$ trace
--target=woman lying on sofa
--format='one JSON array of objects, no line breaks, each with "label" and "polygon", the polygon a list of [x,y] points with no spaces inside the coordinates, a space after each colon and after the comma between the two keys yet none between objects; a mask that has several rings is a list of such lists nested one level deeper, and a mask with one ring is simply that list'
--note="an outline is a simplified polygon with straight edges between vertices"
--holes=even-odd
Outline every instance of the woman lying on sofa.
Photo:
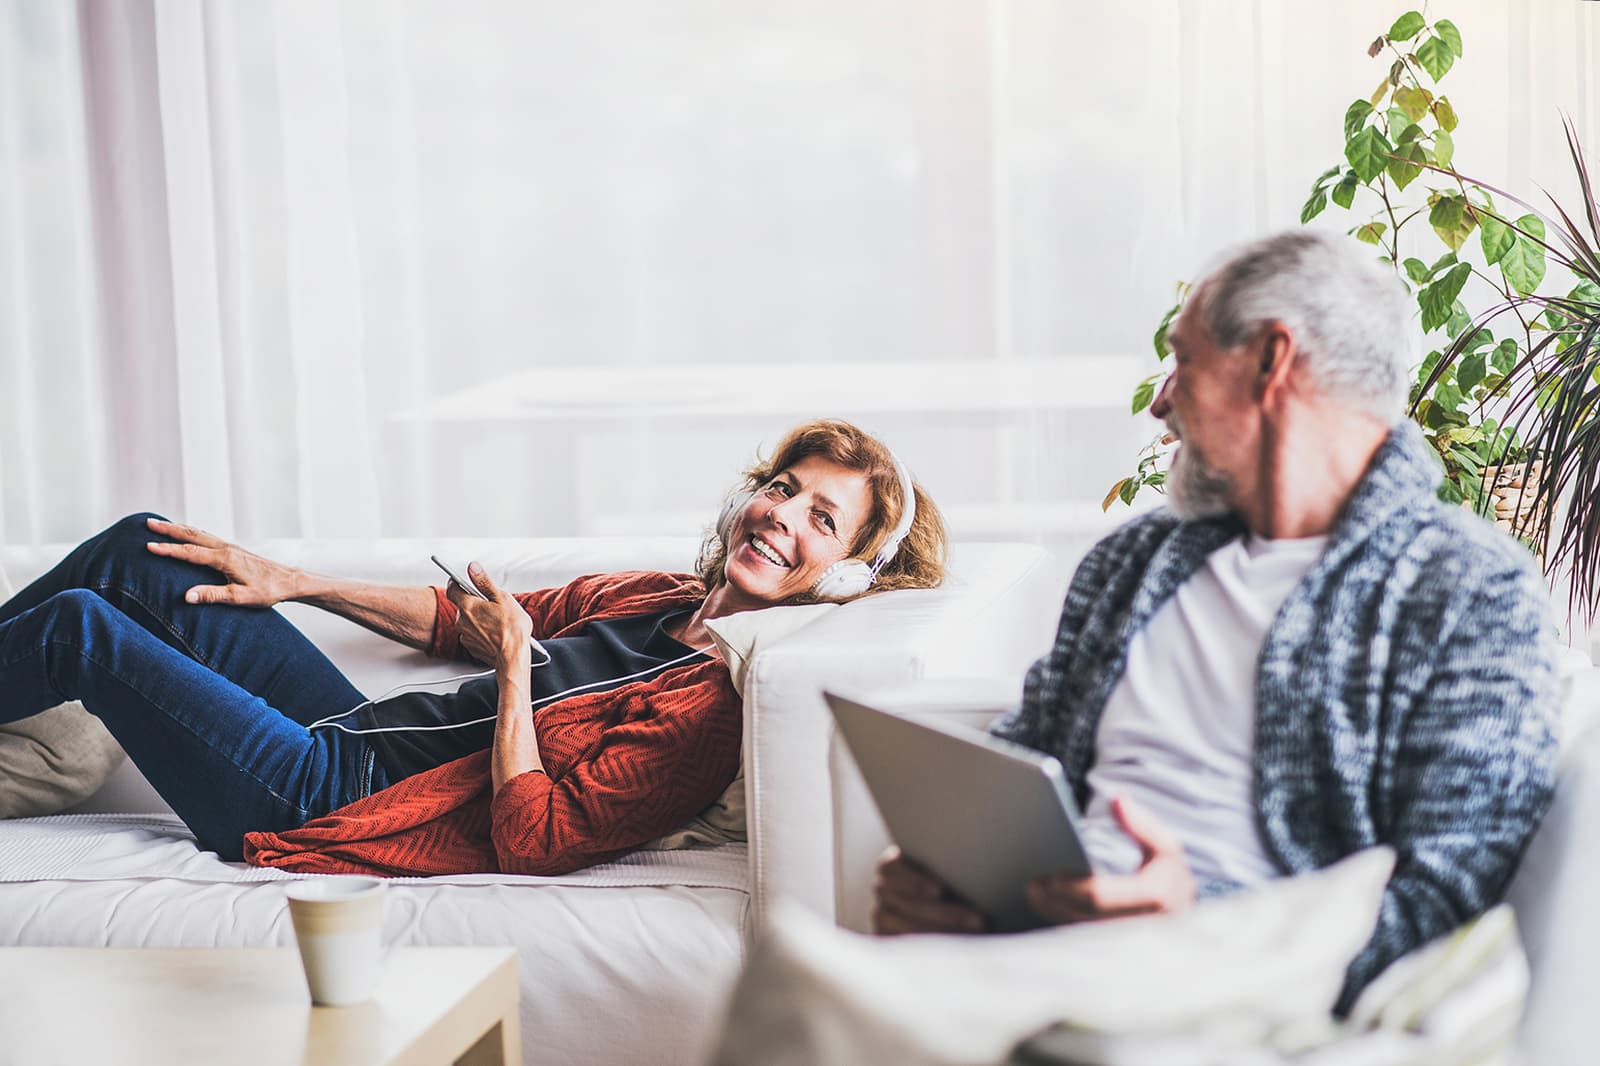
[{"label": "woman lying on sofa", "polygon": [[[407,589],[320,577],[276,563],[193,528],[148,515],[130,516],[85,543],[0,609],[0,720],[18,720],[75,697],[103,721],[146,777],[207,848],[227,859],[315,872],[560,874],[615,857],[677,829],[718,798],[736,776],[740,757],[742,705],[705,623],[733,613],[896,588],[936,586],[944,574],[945,532],[936,507],[883,444],[846,422],[817,420],[789,432],[770,460],[752,467],[703,546],[695,575],[645,572],[584,576],[561,588],[513,594],[496,587],[475,563],[467,572],[483,599],[458,586]],[[494,670],[446,695],[412,692],[372,704],[272,604],[292,600],[313,604],[433,656],[476,659]]]}]

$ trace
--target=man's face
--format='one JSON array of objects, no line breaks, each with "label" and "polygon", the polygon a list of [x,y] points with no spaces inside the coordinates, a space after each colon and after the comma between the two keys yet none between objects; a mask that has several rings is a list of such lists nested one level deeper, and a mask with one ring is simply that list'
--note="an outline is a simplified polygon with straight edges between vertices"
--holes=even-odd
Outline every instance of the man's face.
[{"label": "man's face", "polygon": [[1188,302],[1167,335],[1176,361],[1151,409],[1182,442],[1173,456],[1167,482],[1171,505],[1180,518],[1191,519],[1220,515],[1236,509],[1236,501],[1255,484],[1259,421],[1256,394],[1259,367],[1245,346],[1230,351],[1218,347],[1210,338],[1200,313],[1206,294],[1202,288]]}]

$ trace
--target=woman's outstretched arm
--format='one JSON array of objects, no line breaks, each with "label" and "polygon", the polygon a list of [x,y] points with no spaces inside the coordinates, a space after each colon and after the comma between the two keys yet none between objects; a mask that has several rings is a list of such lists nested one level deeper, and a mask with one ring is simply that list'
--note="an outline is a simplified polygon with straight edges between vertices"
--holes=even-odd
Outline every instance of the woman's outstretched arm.
[{"label": "woman's outstretched arm", "polygon": [[185,596],[190,603],[212,603],[265,608],[289,601],[306,603],[346,618],[388,638],[411,647],[426,650],[433,634],[437,600],[433,588],[389,586],[319,575],[278,563],[196,528],[151,517],[147,523],[152,532],[173,541],[151,541],[148,547],[152,553],[180,559],[214,569],[226,579],[224,584],[193,586]]}]

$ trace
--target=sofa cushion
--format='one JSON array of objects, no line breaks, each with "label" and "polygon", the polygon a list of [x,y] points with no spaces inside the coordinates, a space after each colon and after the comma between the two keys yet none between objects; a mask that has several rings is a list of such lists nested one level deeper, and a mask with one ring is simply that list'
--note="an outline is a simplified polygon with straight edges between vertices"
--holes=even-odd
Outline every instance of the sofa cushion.
[{"label": "sofa cushion", "polygon": [[[497,875],[389,879],[384,942],[403,946],[505,945],[518,950],[526,1062],[550,1066],[584,1063],[699,1062],[716,1029],[720,998],[733,981],[743,954],[741,933],[748,906],[748,863],[743,844],[678,852],[642,852],[558,878]],[[283,892],[295,875],[223,862],[197,847],[191,833],[173,816],[59,815],[5,822],[0,833],[0,945],[17,946],[120,947],[288,947],[294,943]]]}]

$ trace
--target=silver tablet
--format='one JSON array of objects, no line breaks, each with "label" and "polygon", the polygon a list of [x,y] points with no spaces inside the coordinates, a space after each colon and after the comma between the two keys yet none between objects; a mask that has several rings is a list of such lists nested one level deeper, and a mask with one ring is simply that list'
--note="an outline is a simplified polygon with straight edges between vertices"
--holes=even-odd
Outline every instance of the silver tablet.
[{"label": "silver tablet", "polygon": [[1045,925],[1026,900],[1025,885],[1035,876],[1064,872],[1087,876],[1090,867],[1078,835],[1076,806],[1060,763],[1052,757],[972,729],[913,720],[825,691],[824,697],[893,839],[905,855],[932,872],[988,917],[992,931],[1021,931]]}]

